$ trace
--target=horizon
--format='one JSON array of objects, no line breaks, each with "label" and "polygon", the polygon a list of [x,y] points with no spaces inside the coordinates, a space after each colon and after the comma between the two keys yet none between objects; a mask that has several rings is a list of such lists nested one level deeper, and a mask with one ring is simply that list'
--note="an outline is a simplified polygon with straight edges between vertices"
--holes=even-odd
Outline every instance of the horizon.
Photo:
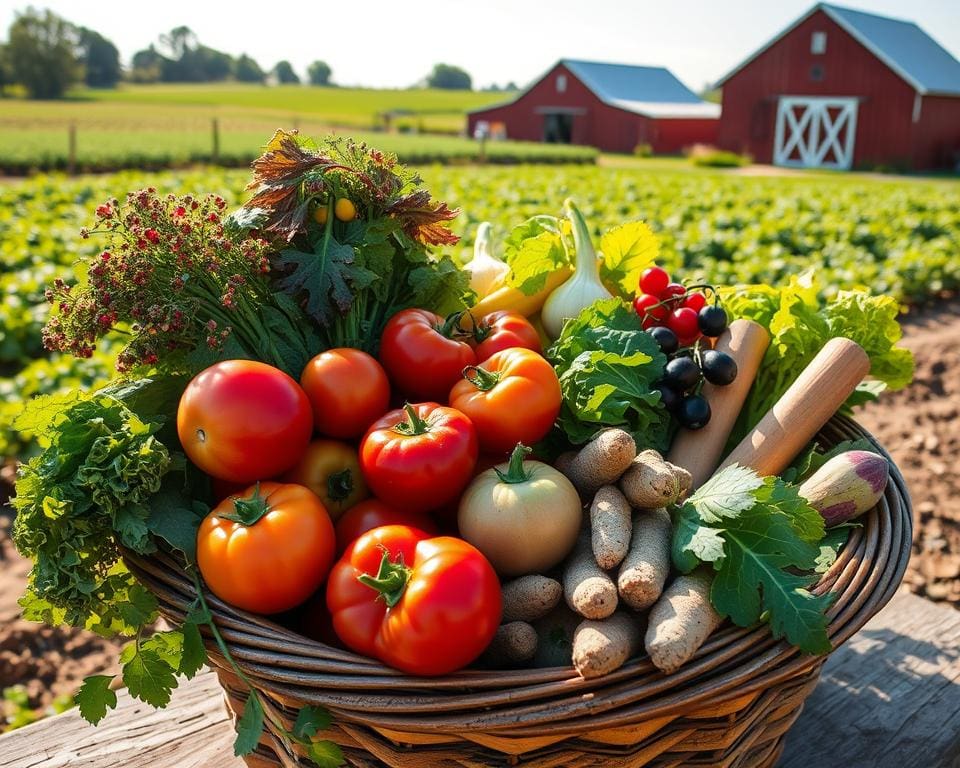
[{"label": "horizon", "polygon": [[[667,7],[648,1],[597,0],[584,18],[581,5],[569,0],[558,0],[545,10],[537,3],[516,6],[508,0],[488,0],[480,16],[463,0],[451,0],[444,8],[447,17],[470,15],[470,35],[450,34],[449,18],[438,18],[436,7],[422,2],[409,4],[402,15],[382,0],[372,0],[370,19],[382,7],[382,25],[359,24],[353,28],[362,42],[359,50],[390,51],[392,58],[386,68],[381,58],[358,53],[358,41],[347,31],[354,23],[355,9],[319,7],[302,2],[288,3],[279,22],[294,20],[304,8],[334,22],[315,28],[308,19],[285,28],[277,25],[273,36],[260,35],[263,21],[255,6],[231,10],[228,29],[216,5],[173,0],[160,4],[134,4],[111,0],[83,3],[55,0],[33,6],[50,10],[72,22],[99,32],[115,44],[126,69],[134,53],[156,43],[160,34],[180,25],[189,26],[201,43],[234,56],[247,53],[267,71],[286,58],[304,80],[307,64],[316,59],[327,61],[333,72],[332,83],[345,87],[406,89],[423,80],[437,62],[463,67],[472,77],[475,90],[512,81],[523,89],[562,58],[666,67],[696,92],[711,85],[815,5],[809,0],[784,0],[773,7],[762,0],[733,0],[722,7],[705,0],[690,0]],[[918,0],[908,6],[900,0],[861,0],[841,6],[915,22],[953,55],[960,58],[960,4],[950,0]],[[16,12],[27,9],[24,3],[0,0],[0,33],[4,38]],[[636,51],[635,29],[643,29],[643,52]],[[338,33],[326,37],[327,27],[333,27]],[[407,47],[396,46],[400,35]],[[314,47],[310,53],[290,53]]]}]

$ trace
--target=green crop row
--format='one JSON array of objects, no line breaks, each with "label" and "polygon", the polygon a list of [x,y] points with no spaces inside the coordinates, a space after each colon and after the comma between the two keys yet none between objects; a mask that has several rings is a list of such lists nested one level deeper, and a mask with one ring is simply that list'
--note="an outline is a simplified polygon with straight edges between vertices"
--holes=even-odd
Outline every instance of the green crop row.
[{"label": "green crop row", "polygon": [[[462,209],[454,227],[463,235],[461,248],[467,253],[478,222],[491,220],[502,237],[511,226],[536,213],[559,212],[564,197],[574,196],[596,231],[633,218],[646,219],[661,237],[662,263],[685,280],[705,279],[713,283],[774,282],[813,267],[829,294],[845,287],[864,286],[914,304],[960,288],[960,183],[947,181],[890,181],[831,175],[783,178],[749,177],[714,171],[572,166],[464,167],[425,167],[421,172],[436,196]],[[75,262],[98,249],[97,239],[80,240],[78,230],[89,221],[98,202],[150,184],[165,192],[218,192],[234,205],[243,199],[248,172],[212,169],[152,174],[131,172],[72,180],[50,175],[0,187],[0,377],[0,449],[0,456],[20,453],[25,443],[10,427],[24,397],[79,384],[90,384],[110,375],[111,358],[108,350],[89,361],[44,357],[39,333],[47,313],[42,288],[56,276],[73,279]]]}]

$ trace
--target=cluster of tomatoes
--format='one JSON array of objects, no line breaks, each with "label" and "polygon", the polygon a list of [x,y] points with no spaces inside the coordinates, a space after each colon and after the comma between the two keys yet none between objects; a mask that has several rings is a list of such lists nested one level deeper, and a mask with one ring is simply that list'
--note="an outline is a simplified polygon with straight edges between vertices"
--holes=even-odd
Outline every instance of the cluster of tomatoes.
[{"label": "cluster of tomatoes", "polygon": [[412,308],[390,318],[380,342],[380,361],[358,349],[333,349],[309,361],[298,382],[280,370],[257,361],[223,361],[199,373],[185,389],[177,414],[178,435],[190,461],[212,478],[217,504],[198,529],[197,563],[210,590],[226,602],[254,613],[276,614],[310,601],[317,611],[326,611],[337,638],[347,647],[413,674],[444,674],[470,663],[489,643],[500,621],[500,586],[493,567],[479,550],[455,536],[437,536],[438,528],[451,528],[462,493],[478,473],[504,461],[517,443],[531,444],[546,436],[560,409],[561,395],[557,374],[541,354],[539,334],[521,314],[500,311],[475,321],[470,316],[445,318]]},{"label": "cluster of tomatoes", "polygon": [[634,309],[643,320],[643,328],[666,327],[676,336],[680,347],[692,346],[702,336],[717,337],[726,329],[726,315],[720,306],[708,306],[704,292],[690,291],[680,283],[671,282],[668,272],[657,265],[643,271],[639,284],[641,293],[634,299]]}]

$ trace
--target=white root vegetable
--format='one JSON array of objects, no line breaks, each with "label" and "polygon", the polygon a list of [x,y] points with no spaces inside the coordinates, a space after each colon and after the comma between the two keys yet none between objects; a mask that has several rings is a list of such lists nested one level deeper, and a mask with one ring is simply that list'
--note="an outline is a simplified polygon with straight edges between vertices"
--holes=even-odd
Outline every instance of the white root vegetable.
[{"label": "white root vegetable", "polygon": [[464,269],[470,274],[470,287],[481,299],[487,296],[502,285],[510,269],[508,265],[493,254],[492,228],[491,223],[486,221],[479,224],[474,245],[474,255],[472,260],[464,265]]},{"label": "white root vegetable", "polygon": [[626,555],[630,544],[632,525],[630,504],[614,485],[601,486],[595,495],[590,511],[592,550],[597,563],[603,570],[609,570],[619,565]]},{"label": "white root vegetable", "polygon": [[653,664],[667,675],[673,673],[690,659],[719,625],[723,621],[710,602],[709,596],[712,578],[706,571],[699,571],[677,577],[650,610],[648,626],[644,640],[645,648]]},{"label": "white root vegetable", "polygon": [[636,447],[633,437],[624,430],[612,428],[603,431],[590,442],[583,446],[580,450],[566,465],[564,472],[576,488],[583,500],[590,500],[601,486],[614,484],[627,469],[636,455]]},{"label": "white root vegetable", "polygon": [[593,678],[608,674],[619,668],[640,649],[642,641],[642,632],[637,618],[625,612],[619,611],[603,621],[585,620],[577,627],[573,638],[572,661],[578,673],[585,678]]},{"label": "white root vegetable", "polygon": [[670,516],[666,509],[662,508],[637,514],[633,522],[633,533],[629,549],[618,573],[617,586],[620,597],[628,606],[636,610],[645,610],[655,603],[661,595],[670,567],[670,550],[672,527]]},{"label": "white root vegetable", "polygon": [[589,535],[581,534],[574,550],[566,563],[563,576],[564,596],[569,607],[585,618],[594,619],[602,619],[611,615],[617,607],[618,599],[616,586],[609,576],[598,566],[593,554]]},{"label": "white root vegetable", "polygon": [[499,626],[492,641],[483,654],[482,661],[487,665],[493,667],[510,667],[518,665],[530,660],[535,656],[537,650],[538,636],[533,626],[525,622],[515,621]]},{"label": "white root vegetable", "polygon": [[654,509],[667,506],[675,502],[689,490],[691,480],[688,472],[665,461],[656,450],[644,450],[635,457],[620,479],[619,487],[632,506],[643,509]]},{"label": "white root vegetable", "polygon": [[528,575],[503,583],[501,591],[503,611],[502,620],[505,623],[516,621],[533,622],[549,614],[559,603],[563,594],[563,589],[560,583],[554,579],[539,575]]}]

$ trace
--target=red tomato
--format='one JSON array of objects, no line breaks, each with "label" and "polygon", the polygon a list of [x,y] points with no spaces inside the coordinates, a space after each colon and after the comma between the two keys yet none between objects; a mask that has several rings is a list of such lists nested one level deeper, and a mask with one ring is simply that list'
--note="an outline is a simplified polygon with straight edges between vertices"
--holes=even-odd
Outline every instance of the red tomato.
[{"label": "red tomato", "polygon": [[686,295],[683,303],[683,307],[689,308],[698,313],[706,304],[706,298],[704,294],[699,292],[695,292]]},{"label": "red tomato", "polygon": [[679,299],[685,295],[686,289],[683,285],[676,283],[670,283],[659,295],[659,299],[663,301],[674,300],[669,306],[674,307],[679,304]]},{"label": "red tomato", "polygon": [[677,336],[682,344],[687,339],[690,344],[698,338],[700,334],[697,314],[694,310],[687,307],[682,307],[672,312],[668,322],[668,326]]},{"label": "red tomato", "polygon": [[398,524],[411,526],[432,534],[436,534],[436,527],[432,520],[424,513],[400,512],[378,499],[369,499],[359,503],[346,512],[335,524],[338,554],[344,552],[351,543],[368,531],[382,526]]},{"label": "red tomato", "polygon": [[389,404],[390,390],[388,378],[380,364],[370,355],[360,350],[349,348],[338,348],[321,353],[308,362],[301,375],[300,383],[311,402],[316,430],[324,435],[342,438],[360,437],[372,423],[386,412]]},{"label": "red tomato", "polygon": [[447,674],[470,664],[490,644],[501,618],[500,585],[492,566],[476,548],[455,537],[436,537],[412,527],[393,525],[373,529],[354,542],[331,571],[327,587],[327,602],[338,637],[351,649],[413,675],[432,676]]},{"label": "red tomato", "polygon": [[361,468],[369,486],[375,495],[403,511],[427,511],[441,506],[457,497],[472,477],[479,451],[476,431],[469,418],[457,410],[432,403],[420,403],[391,411],[371,426],[360,445]]},{"label": "red tomato", "polygon": [[645,320],[654,320],[658,324],[665,321],[669,315],[669,309],[664,305],[657,306],[661,300],[657,296],[649,294],[642,294],[634,299],[634,309],[640,317]]},{"label": "red tomato", "polygon": [[218,362],[195,376],[187,386],[180,400],[177,416],[178,435],[188,458],[205,473],[218,479],[247,484],[280,474],[296,464],[310,440],[313,422],[308,398],[294,380],[282,371],[260,362],[244,360]]},{"label": "red tomato", "polygon": [[449,400],[452,407],[467,415],[475,426],[482,451],[493,453],[509,451],[519,442],[529,445],[542,439],[549,431],[560,411],[562,396],[558,378],[551,364],[535,352],[521,348],[511,348],[498,352],[478,366],[471,367],[464,371],[464,376],[451,390]]},{"label": "red tomato", "polygon": [[321,502],[311,491],[299,485],[264,482],[248,489],[241,496],[225,499],[201,522],[197,537],[197,563],[204,580],[214,594],[226,602],[244,610],[266,614],[284,612],[302,603],[321,585],[333,562],[335,541],[333,525]]},{"label": "red tomato", "polygon": [[465,367],[476,363],[476,354],[469,344],[455,337],[461,334],[458,315],[445,320],[432,312],[419,309],[406,309],[392,316],[385,326],[381,340],[380,359],[393,384],[406,395],[414,399],[442,401]]},{"label": "red tomato", "polygon": [[542,347],[538,333],[532,324],[520,313],[509,311],[499,311],[484,316],[477,325],[474,331],[475,338],[479,342],[475,350],[477,361],[482,362],[501,350],[516,347],[526,348],[541,355]]},{"label": "red tomato", "polygon": [[656,296],[660,294],[667,286],[670,281],[668,273],[662,268],[658,266],[654,266],[644,270],[641,275],[639,286],[640,290],[644,293]]}]

